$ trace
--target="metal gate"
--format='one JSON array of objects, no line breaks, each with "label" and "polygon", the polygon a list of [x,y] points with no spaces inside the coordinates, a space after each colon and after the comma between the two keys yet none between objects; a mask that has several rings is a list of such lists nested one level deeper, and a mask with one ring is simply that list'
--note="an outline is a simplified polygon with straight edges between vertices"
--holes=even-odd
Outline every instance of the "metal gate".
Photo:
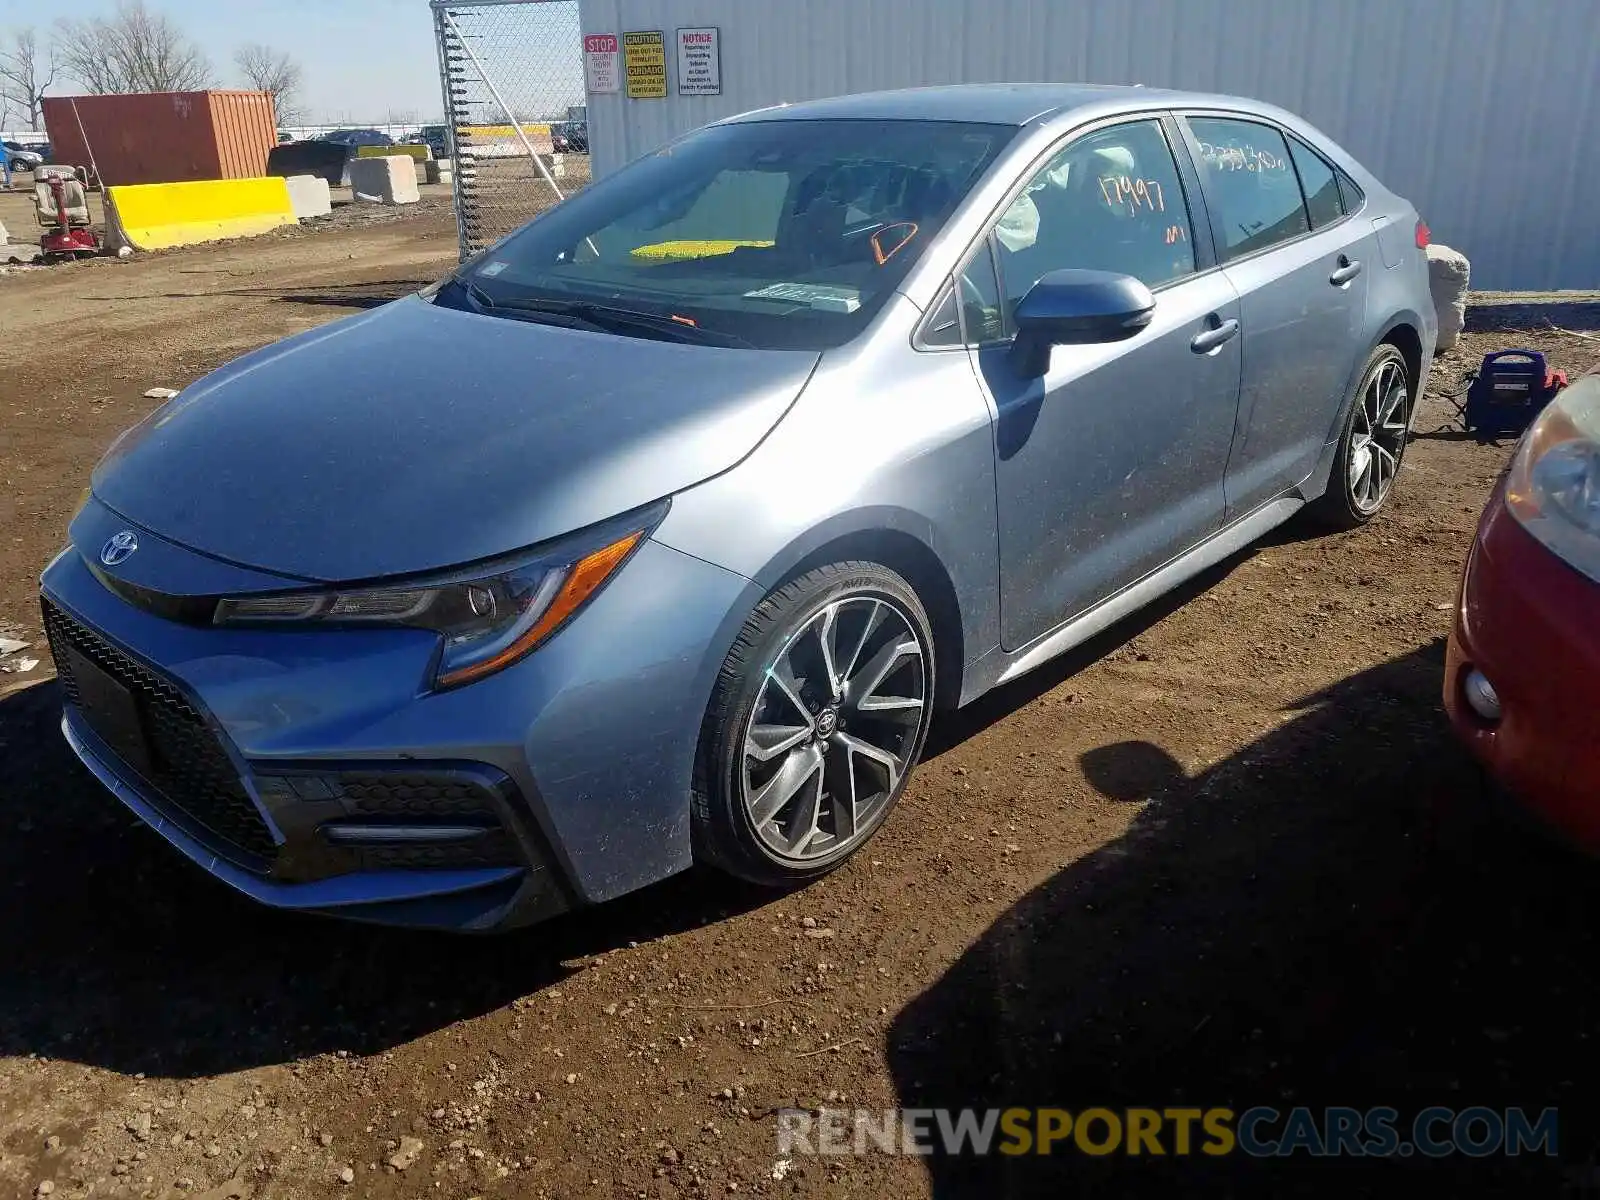
[{"label": "metal gate", "polygon": [[492,244],[562,198],[563,192],[588,181],[588,153],[553,154],[552,133],[569,119],[569,109],[585,102],[578,0],[432,0],[448,137],[454,160],[454,199],[463,259]]}]

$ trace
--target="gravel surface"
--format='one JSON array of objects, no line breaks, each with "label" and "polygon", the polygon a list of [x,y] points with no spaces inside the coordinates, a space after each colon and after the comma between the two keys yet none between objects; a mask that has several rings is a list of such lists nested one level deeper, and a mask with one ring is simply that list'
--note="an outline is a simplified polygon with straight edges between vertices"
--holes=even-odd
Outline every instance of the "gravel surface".
[{"label": "gravel surface", "polygon": [[[1507,450],[1438,431],[1450,409],[1430,394],[1391,511],[1363,531],[1329,537],[1291,526],[1065,659],[936,724],[927,761],[877,841],[836,875],[792,895],[763,894],[695,873],[620,902],[498,940],[428,937],[281,915],[254,907],[188,866],[128,816],[73,762],[56,729],[60,699],[47,662],[0,685],[0,1197],[514,1197],[1193,1195],[1557,1195],[1595,1147],[1595,868],[1522,833],[1490,807],[1448,734],[1438,703],[1443,645],[1462,555]],[[454,261],[449,211],[436,204],[390,220],[0,278],[6,381],[0,397],[0,632],[41,646],[34,580],[58,546],[93,461],[116,433],[155,406],[146,389],[181,386],[246,349],[418,287]],[[1561,1107],[1560,1158],[1336,1163],[1058,1156],[1047,1160],[779,1157],[774,1114],[784,1107],[1330,1105]],[[1491,298],[1429,380],[1441,394],[1487,349],[1533,344],[1570,370],[1600,358],[1600,329],[1595,298]]]}]

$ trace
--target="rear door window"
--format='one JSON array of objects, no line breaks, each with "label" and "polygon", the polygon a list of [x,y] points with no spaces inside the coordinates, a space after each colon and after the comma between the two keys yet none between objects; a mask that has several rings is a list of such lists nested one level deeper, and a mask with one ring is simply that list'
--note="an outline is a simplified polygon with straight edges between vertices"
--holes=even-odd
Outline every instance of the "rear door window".
[{"label": "rear door window", "polygon": [[1198,145],[1203,183],[1221,239],[1225,261],[1255,253],[1309,232],[1311,225],[1284,135],[1273,127],[1249,121],[1224,118],[1190,117],[1187,122]]}]

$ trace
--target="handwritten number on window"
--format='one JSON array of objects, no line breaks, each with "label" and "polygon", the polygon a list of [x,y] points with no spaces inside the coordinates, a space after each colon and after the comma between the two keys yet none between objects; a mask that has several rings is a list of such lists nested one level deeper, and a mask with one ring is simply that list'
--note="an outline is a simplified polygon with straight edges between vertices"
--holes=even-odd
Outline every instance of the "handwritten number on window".
[{"label": "handwritten number on window", "polygon": [[1221,147],[1203,141],[1199,143],[1202,156],[1213,169],[1227,171],[1265,172],[1287,170],[1288,161],[1267,151],[1251,147],[1230,146]]},{"label": "handwritten number on window", "polygon": [[1141,209],[1156,213],[1165,212],[1164,197],[1160,182],[1156,180],[1137,179],[1126,176],[1106,176],[1099,179],[1102,195],[1109,207],[1116,209],[1125,207],[1130,215],[1137,214]]}]

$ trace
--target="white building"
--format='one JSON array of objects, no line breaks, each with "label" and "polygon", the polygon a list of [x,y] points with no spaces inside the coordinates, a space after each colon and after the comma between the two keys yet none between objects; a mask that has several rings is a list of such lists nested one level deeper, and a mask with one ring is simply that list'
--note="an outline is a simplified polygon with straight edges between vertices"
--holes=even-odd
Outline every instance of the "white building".
[{"label": "white building", "polygon": [[[1417,207],[1440,240],[1470,256],[1475,288],[1600,289],[1600,155],[1592,145],[1600,91],[1600,0],[580,0],[584,35],[661,32],[663,49],[633,38],[635,91],[646,91],[652,62],[665,59],[665,98],[629,98],[627,48],[618,45],[618,92],[588,92],[594,170],[602,174],[681,133],[719,117],[777,103],[859,91],[955,82],[1056,81],[1131,83],[1245,95],[1276,103],[1311,120]],[[699,38],[689,79],[680,78],[679,29],[716,29],[714,42]]]}]

